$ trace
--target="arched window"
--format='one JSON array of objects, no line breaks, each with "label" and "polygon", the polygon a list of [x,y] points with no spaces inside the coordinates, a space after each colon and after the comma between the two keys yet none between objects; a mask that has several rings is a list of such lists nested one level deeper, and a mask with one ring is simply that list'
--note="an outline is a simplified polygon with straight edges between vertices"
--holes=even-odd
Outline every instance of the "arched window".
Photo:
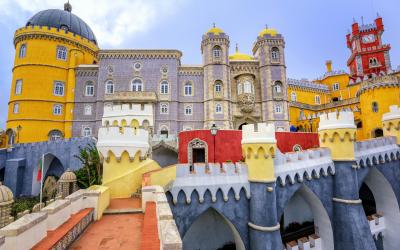
[{"label": "arched window", "polygon": [[135,92],[139,92],[143,91],[143,85],[142,80],[137,78],[138,79],[134,79],[131,84],[131,91]]},{"label": "arched window", "polygon": [[14,103],[13,109],[13,113],[15,114],[19,113],[19,103]]},{"label": "arched window", "polygon": [[19,51],[19,58],[23,58],[26,57],[26,51],[27,49],[26,44],[22,44]]},{"label": "arched window", "polygon": [[372,111],[376,113],[379,111],[378,103],[376,102],[372,102]]},{"label": "arched window", "polygon": [[62,132],[58,130],[52,130],[51,132],[50,130],[48,137],[50,141],[55,141],[59,140],[63,138]]},{"label": "arched window", "polygon": [[164,125],[164,126],[161,127],[160,132],[161,136],[165,138],[169,137],[168,136],[168,127]]},{"label": "arched window", "polygon": [[219,81],[218,80],[215,84],[215,92],[218,93],[222,92],[222,83]]},{"label": "arched window", "polygon": [[249,94],[253,93],[253,86],[251,82],[249,81],[245,81],[243,84],[243,92],[246,93],[251,93]]},{"label": "arched window", "polygon": [[168,111],[169,107],[169,104],[167,103],[161,103],[160,106],[160,114],[168,114],[169,110]]},{"label": "arched window", "polygon": [[215,113],[220,114],[223,112],[222,109],[222,105],[220,104],[216,104],[215,109]]},{"label": "arched window", "polygon": [[92,134],[92,129],[89,127],[84,127],[82,133],[83,136],[86,137],[90,137]]},{"label": "arched window", "polygon": [[12,129],[8,129],[6,133],[6,135],[8,139],[7,144],[8,142],[9,147],[10,146],[14,145],[15,141],[15,134],[13,130]]},{"label": "arched window", "polygon": [[271,50],[271,57],[273,61],[279,61],[280,59],[280,55],[279,48],[275,47],[274,46]]},{"label": "arched window", "polygon": [[113,94],[114,92],[114,85],[112,81],[110,80],[109,79],[106,83],[105,88],[105,93],[108,94]]},{"label": "arched window", "polygon": [[238,95],[242,94],[243,92],[243,87],[242,83],[239,83],[237,86],[237,91]]},{"label": "arched window", "polygon": [[192,89],[193,87],[191,82],[186,82],[184,86],[184,95],[187,96],[192,96],[193,94],[193,89]]},{"label": "arched window", "polygon": [[281,104],[275,104],[275,113],[282,113],[282,108]]},{"label": "arched window", "polygon": [[193,108],[192,105],[189,105],[185,106],[185,115],[192,115],[193,111],[192,113],[193,109],[192,111]]},{"label": "arched window", "polygon": [[20,79],[16,81],[15,88],[15,95],[20,95],[22,92],[22,80]]},{"label": "arched window", "polygon": [[293,102],[297,101],[297,94],[295,92],[291,92],[291,101],[295,101]]},{"label": "arched window", "polygon": [[92,82],[88,82],[86,83],[85,92],[85,96],[94,96],[94,84]]},{"label": "arched window", "polygon": [[273,87],[275,96],[276,95],[280,95],[282,92],[282,83],[280,81],[278,81],[276,82],[275,83]]},{"label": "arched window", "polygon": [[320,104],[320,96],[319,95],[315,95],[315,104]]},{"label": "arched window", "polygon": [[220,59],[222,55],[222,50],[220,46],[214,46],[213,49],[213,58],[216,59]]},{"label": "arched window", "polygon": [[169,83],[166,81],[162,81],[160,85],[160,94],[168,94],[169,92]]},{"label": "arched window", "polygon": [[63,61],[67,60],[67,51],[66,47],[62,46],[57,46],[57,49],[56,58],[60,60],[65,60]]}]

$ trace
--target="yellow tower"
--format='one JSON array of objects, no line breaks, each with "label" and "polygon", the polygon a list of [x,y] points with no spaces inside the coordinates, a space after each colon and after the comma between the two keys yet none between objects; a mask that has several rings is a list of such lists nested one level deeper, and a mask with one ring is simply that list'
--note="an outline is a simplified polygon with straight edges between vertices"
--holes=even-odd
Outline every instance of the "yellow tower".
[{"label": "yellow tower", "polygon": [[357,95],[360,101],[362,128],[365,138],[373,138],[383,136],[382,122],[381,121],[383,114],[389,112],[389,108],[391,105],[400,103],[400,86],[399,79],[395,76],[381,76],[383,77],[378,77],[362,82]]},{"label": "yellow tower", "polygon": [[75,73],[75,67],[80,64],[90,64],[97,63],[98,48],[96,39],[90,27],[78,17],[71,13],[71,5],[66,3],[63,10],[45,10],[38,13],[31,18],[24,27],[17,30],[14,37],[14,44],[16,49],[8,113],[7,128],[7,139],[9,144],[53,140],[60,138],[70,138],[72,133],[72,125],[74,105]]},{"label": "yellow tower", "polygon": [[354,123],[354,114],[351,112],[340,112],[338,115],[335,111],[330,113],[321,115],[319,125],[318,131],[320,144],[320,147],[325,147],[331,150],[332,159],[336,161],[351,161],[355,159],[354,147],[354,143],[356,136],[356,127]]},{"label": "yellow tower", "polygon": [[259,123],[257,124],[252,124],[243,126],[242,135],[242,153],[245,159],[245,161],[248,167],[248,175],[249,181],[260,182],[271,182],[275,181],[274,168],[274,160],[276,148],[275,129],[274,124]]},{"label": "yellow tower", "polygon": [[395,136],[397,139],[397,144],[400,144],[400,107],[396,105],[392,105],[391,107],[390,105],[390,112],[383,114],[382,118],[383,130],[384,136]]}]

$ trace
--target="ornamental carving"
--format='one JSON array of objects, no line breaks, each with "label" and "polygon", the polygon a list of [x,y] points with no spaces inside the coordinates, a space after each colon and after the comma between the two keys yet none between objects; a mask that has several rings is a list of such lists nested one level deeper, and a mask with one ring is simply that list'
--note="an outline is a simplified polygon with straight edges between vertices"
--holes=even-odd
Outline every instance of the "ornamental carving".
[{"label": "ornamental carving", "polygon": [[254,94],[246,93],[244,93],[238,96],[238,103],[240,108],[242,112],[249,113],[253,111],[254,110],[255,102],[255,98]]},{"label": "ornamental carving", "polygon": [[191,165],[193,162],[193,149],[199,149],[204,148],[205,150],[205,162],[208,162],[208,146],[206,142],[199,139],[200,138],[196,138],[194,139],[188,143],[188,161]]}]

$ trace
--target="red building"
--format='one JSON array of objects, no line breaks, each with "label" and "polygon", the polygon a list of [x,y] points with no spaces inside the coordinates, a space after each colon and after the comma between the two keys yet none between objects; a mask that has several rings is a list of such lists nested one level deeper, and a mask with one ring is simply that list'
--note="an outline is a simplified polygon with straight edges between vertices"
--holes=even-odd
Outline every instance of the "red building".
[{"label": "red building", "polygon": [[389,53],[390,48],[391,48],[389,44],[382,44],[382,35],[384,30],[384,26],[381,17],[377,17],[373,24],[363,24],[360,26],[356,21],[352,25],[352,31],[346,37],[348,47],[351,51],[351,55],[347,62],[350,72],[351,77],[354,79],[365,76],[371,77],[385,73],[385,74],[391,69]]},{"label": "red building", "polygon": [[[219,130],[215,136],[212,135],[210,130],[193,130],[191,131],[184,131],[179,133],[179,163],[208,162],[225,162],[229,161],[236,162],[242,160],[242,150],[241,148],[242,130]],[[275,134],[278,148],[282,153],[319,147],[318,133],[282,132],[277,132]]]}]

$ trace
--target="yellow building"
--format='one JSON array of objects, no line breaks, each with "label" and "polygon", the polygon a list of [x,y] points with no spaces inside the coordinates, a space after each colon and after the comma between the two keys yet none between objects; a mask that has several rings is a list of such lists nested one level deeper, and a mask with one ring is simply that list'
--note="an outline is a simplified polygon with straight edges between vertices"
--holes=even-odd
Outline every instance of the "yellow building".
[{"label": "yellow building", "polygon": [[6,131],[9,144],[18,143],[24,143],[50,140],[60,138],[70,138],[71,136],[74,101],[75,75],[75,67],[80,64],[96,64],[98,49],[96,38],[88,25],[78,17],[71,13],[71,5],[65,3],[64,10],[45,10],[38,13],[31,18],[24,27],[15,31],[14,42],[16,51],[14,65]]}]

